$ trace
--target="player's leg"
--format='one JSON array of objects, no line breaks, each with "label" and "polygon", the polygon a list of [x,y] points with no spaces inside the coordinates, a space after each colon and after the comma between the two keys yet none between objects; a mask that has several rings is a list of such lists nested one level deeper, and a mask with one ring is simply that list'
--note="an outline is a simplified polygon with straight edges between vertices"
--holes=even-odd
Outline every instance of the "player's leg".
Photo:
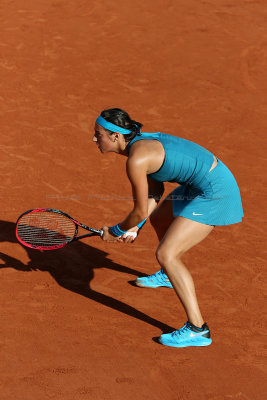
[{"label": "player's leg", "polygon": [[[180,331],[176,331],[178,334],[174,335],[174,344],[170,344],[170,339],[173,340],[170,335],[162,335],[160,340],[162,343],[179,347],[184,347],[185,342],[182,339],[182,345],[179,340],[189,334],[189,341],[191,340],[190,336],[194,335],[192,340],[196,344],[185,344],[188,345],[201,346],[210,344],[209,333],[208,329],[205,325],[205,330],[203,331],[204,322],[199,307],[196,295],[194,283],[190,273],[181,260],[182,255],[188,250],[199,243],[207,237],[214,227],[209,225],[202,224],[192,220],[182,217],[176,217],[161,241],[157,250],[156,255],[159,263],[164,269],[170,280],[176,292],[184,307],[188,320],[195,329],[202,329],[199,332],[205,332],[206,337],[202,338],[199,334],[193,334],[188,327],[184,328],[183,335],[179,334]],[[195,336],[199,337],[197,343]]]},{"label": "player's leg", "polygon": [[[150,216],[150,221],[160,241],[171,224],[174,220],[172,208],[172,193],[170,193],[158,206],[152,213]],[[140,287],[147,288],[151,288],[164,287],[173,288],[168,278],[162,269],[151,275],[143,277],[140,277],[135,280],[135,284]]]},{"label": "player's leg", "polygon": [[159,263],[166,272],[173,285],[176,292],[185,308],[189,321],[195,325],[201,327],[204,321],[203,321],[196,298],[195,289],[192,277],[190,273],[181,260],[181,256],[188,250],[199,243],[208,236],[209,233],[213,230],[214,226],[207,225],[182,217],[177,217],[171,225],[160,243],[156,253],[157,258]]}]

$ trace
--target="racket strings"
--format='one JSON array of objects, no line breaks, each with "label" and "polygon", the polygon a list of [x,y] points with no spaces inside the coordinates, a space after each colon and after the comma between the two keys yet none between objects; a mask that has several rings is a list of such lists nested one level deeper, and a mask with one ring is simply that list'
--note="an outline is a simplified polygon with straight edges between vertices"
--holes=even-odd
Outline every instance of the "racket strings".
[{"label": "racket strings", "polygon": [[50,212],[35,212],[24,215],[19,221],[17,229],[17,233],[21,240],[26,243],[36,247],[62,245],[67,243],[72,240],[76,233],[76,226],[73,221],[61,214],[57,214]]}]

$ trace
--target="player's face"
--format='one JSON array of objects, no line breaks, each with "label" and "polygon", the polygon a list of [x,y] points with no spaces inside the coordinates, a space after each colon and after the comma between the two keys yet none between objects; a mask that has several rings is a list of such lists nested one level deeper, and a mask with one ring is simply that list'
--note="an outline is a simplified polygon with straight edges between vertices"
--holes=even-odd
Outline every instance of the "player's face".
[{"label": "player's face", "polygon": [[111,152],[109,151],[114,151],[114,142],[112,139],[112,135],[111,135],[102,127],[98,124],[96,122],[95,127],[95,133],[93,139],[94,143],[95,141],[99,149],[102,153]]}]

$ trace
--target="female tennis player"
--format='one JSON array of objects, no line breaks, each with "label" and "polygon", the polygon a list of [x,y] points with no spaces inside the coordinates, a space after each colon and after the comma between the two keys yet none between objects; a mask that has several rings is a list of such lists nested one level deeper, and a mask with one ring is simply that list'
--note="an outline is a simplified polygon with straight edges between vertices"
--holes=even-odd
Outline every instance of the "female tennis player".
[{"label": "female tennis player", "polygon": [[[234,224],[242,221],[243,213],[240,192],[234,177],[228,168],[216,157],[206,149],[190,141],[164,133],[144,133],[140,131],[143,125],[131,119],[128,113],[118,108],[111,108],[103,111],[96,121],[95,126],[95,133],[93,138],[102,153],[114,152],[127,157],[127,174],[132,186],[134,205],[133,209],[125,219],[112,227],[103,227],[104,232],[103,241],[134,242],[134,236],[127,236],[126,232],[138,232],[149,217],[159,239],[159,245],[156,251],[156,257],[162,269],[151,276],[139,278],[135,281],[138,286],[154,288],[160,286],[173,287],[185,310],[187,317],[187,321],[182,328],[168,334],[162,334],[158,340],[162,344],[175,347],[202,346],[209,346],[212,341],[208,325],[204,321],[199,308],[192,276],[181,260],[182,255],[191,248],[199,243],[209,235],[215,226]],[[165,181],[176,182],[180,185],[158,205],[164,190]]]}]

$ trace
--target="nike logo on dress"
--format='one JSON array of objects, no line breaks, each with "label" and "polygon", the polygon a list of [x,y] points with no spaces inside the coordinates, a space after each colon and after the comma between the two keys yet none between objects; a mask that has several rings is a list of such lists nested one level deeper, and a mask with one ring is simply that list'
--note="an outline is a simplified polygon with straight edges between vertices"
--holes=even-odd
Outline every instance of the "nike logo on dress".
[{"label": "nike logo on dress", "polygon": [[202,215],[204,214],[200,214],[193,212],[193,215]]}]

